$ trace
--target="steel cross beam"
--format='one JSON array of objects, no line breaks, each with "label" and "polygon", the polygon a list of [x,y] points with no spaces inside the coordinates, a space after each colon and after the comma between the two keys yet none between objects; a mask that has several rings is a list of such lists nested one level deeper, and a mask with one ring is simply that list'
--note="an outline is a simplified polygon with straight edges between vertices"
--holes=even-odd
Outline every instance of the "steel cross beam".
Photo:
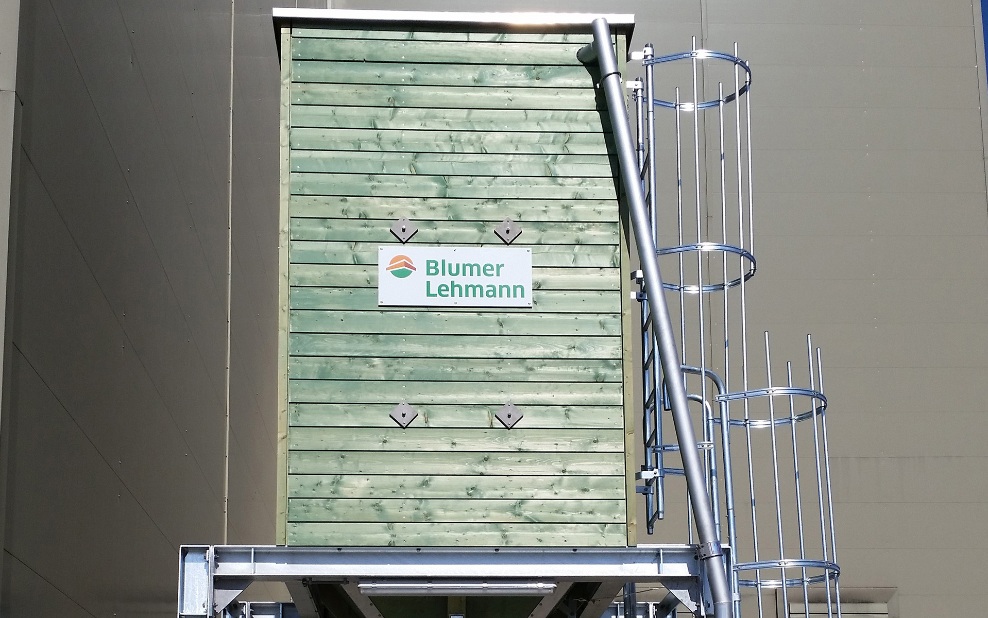
[{"label": "steel cross beam", "polygon": [[[363,548],[259,546],[183,546],[180,551],[178,609],[178,618],[211,618],[230,604],[252,581],[310,582],[330,582],[384,586],[390,584],[411,585],[424,580],[445,590],[460,588],[476,593],[488,589],[493,594],[511,594],[514,586],[520,595],[541,589],[550,594],[557,584],[574,582],[657,583],[682,593],[702,589],[697,545],[670,544],[612,548]],[[413,594],[429,595],[429,587],[425,585],[421,591]]]}]

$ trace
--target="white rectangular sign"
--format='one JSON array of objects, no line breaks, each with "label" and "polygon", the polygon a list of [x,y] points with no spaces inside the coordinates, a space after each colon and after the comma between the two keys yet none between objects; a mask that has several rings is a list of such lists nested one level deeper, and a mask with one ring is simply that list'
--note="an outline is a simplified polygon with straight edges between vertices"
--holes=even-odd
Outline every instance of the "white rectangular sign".
[{"label": "white rectangular sign", "polygon": [[387,245],[379,247],[378,286],[379,306],[448,306],[471,307],[532,307],[532,268],[531,249],[520,248],[443,247]]}]

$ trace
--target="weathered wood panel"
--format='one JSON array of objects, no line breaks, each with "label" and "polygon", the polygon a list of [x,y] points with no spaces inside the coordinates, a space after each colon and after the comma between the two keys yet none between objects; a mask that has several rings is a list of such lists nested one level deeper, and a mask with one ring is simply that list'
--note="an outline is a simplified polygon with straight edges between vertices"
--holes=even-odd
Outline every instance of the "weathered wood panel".
[{"label": "weathered wood panel", "polygon": [[613,360],[604,362],[579,360],[516,360],[481,358],[459,359],[427,358],[410,361],[404,358],[358,357],[292,357],[289,367],[289,377],[295,379],[409,381],[475,381],[482,382],[499,381],[574,382],[591,379],[597,382],[620,382],[623,378],[621,361]]},{"label": "weathered wood panel", "polygon": [[[576,60],[576,51],[591,41],[590,33],[515,33],[427,27],[411,32],[379,26],[369,30],[346,28],[295,29],[285,73],[292,79],[284,91],[289,161],[283,180],[290,217],[284,223],[290,267],[286,270],[287,436],[286,542],[295,545],[451,545],[463,538],[468,545],[623,545],[627,538],[627,462],[625,454],[625,328],[621,312],[622,229],[609,124],[594,84],[595,74]],[[533,308],[487,309],[377,306],[378,245],[396,243],[389,227],[397,217],[410,217],[420,229],[412,243],[439,246],[503,246],[493,228],[508,216],[525,230],[514,246],[533,250]],[[420,416],[405,430],[388,416],[398,401],[413,403]],[[509,432],[494,415],[509,400],[523,409],[524,419]]]},{"label": "weathered wood panel", "polygon": [[[370,243],[333,241],[290,241],[290,250],[293,264],[352,264],[377,265],[379,243]],[[567,267],[616,268],[620,266],[620,255],[618,249],[610,245],[536,245],[527,247],[532,251],[532,263],[534,268]]]},{"label": "weathered wood panel", "polygon": [[327,60],[360,62],[435,63],[445,64],[452,69],[472,64],[537,65],[560,65],[583,66],[576,58],[576,53],[587,44],[581,41],[538,45],[494,42],[472,42],[468,47],[457,41],[432,40],[428,41],[412,40],[397,41],[378,39],[342,39],[297,38],[292,41],[292,59],[297,60]]},{"label": "weathered wood panel", "polygon": [[300,127],[291,131],[291,148],[303,151],[309,150],[328,154],[337,151],[353,151],[393,153],[411,152],[422,153],[516,154],[545,155],[609,155],[607,145],[596,133],[547,133],[513,131],[477,132],[429,130],[330,128],[310,128]]},{"label": "weathered wood panel", "polygon": [[289,431],[289,449],[294,450],[319,450],[336,451],[359,450],[441,451],[448,452],[474,451],[495,452],[623,452],[623,429],[610,429],[572,430],[515,428],[509,431],[503,428],[487,429],[438,429],[413,426],[405,429],[396,426],[384,431],[377,428],[352,428],[344,430],[314,427],[292,427]]},{"label": "weathered wood panel", "polygon": [[[389,415],[394,406],[390,404],[355,404],[349,403],[296,403],[291,405],[288,414],[293,427],[373,427],[392,428],[396,425]],[[563,429],[612,428],[622,419],[623,409],[619,406],[581,405],[570,406],[548,405],[544,406],[526,405],[524,409],[525,419],[524,428]],[[494,417],[500,405],[467,404],[460,403],[451,405],[437,404],[415,405],[419,417],[415,422],[416,426],[444,428],[501,428],[501,423]]]},{"label": "weathered wood panel", "polygon": [[452,176],[500,176],[520,178],[538,177],[612,178],[615,174],[609,156],[556,154],[546,155],[470,153],[370,152],[350,152],[343,158],[335,151],[306,150],[295,153],[292,160],[292,171],[300,172],[344,174],[382,174],[397,175],[406,174]]},{"label": "weathered wood panel", "polygon": [[[618,217],[617,206],[614,202],[605,200],[533,200],[482,198],[389,197],[347,196],[305,196],[297,195],[291,197],[290,203],[294,217],[301,217],[393,220],[402,216],[418,221],[487,221],[493,212],[515,220],[565,222],[612,222]],[[552,251],[551,248],[532,247],[533,252]]]},{"label": "weathered wood panel", "polygon": [[380,333],[392,329],[425,335],[498,335],[533,336],[543,335],[576,336],[621,336],[620,319],[612,314],[576,314],[566,315],[539,313],[506,313],[493,320],[486,314],[473,311],[456,313],[427,310],[420,312],[366,311],[360,313],[333,311],[298,311],[291,311],[290,320],[291,331],[298,333]]},{"label": "weathered wood panel", "polygon": [[[289,301],[291,309],[351,310],[377,310],[377,291],[369,288],[350,288],[299,287],[292,288]],[[604,291],[582,291],[578,293],[567,291],[537,290],[533,292],[533,308],[542,313],[599,313],[620,312],[621,298],[612,293]],[[503,309],[504,315],[532,311],[527,309]],[[404,312],[424,311],[427,309],[405,308]],[[476,309],[446,309],[451,313]]]},{"label": "weathered wood panel", "polygon": [[291,333],[288,344],[292,356],[335,356],[344,351],[349,356],[416,358],[477,358],[477,350],[483,350],[485,357],[495,359],[559,359],[563,358],[597,360],[621,359],[621,339],[617,337],[594,337],[578,338],[563,336],[523,336],[424,335],[395,333],[381,334],[359,334]]},{"label": "weathered wood panel", "polygon": [[333,62],[306,60],[297,60],[292,63],[292,77],[295,82],[350,84],[399,84],[441,86],[532,87],[578,88],[593,89],[594,81],[587,69],[581,66],[481,65],[470,65],[468,69],[452,70],[448,65],[383,62]]},{"label": "weathered wood panel", "polygon": [[[398,402],[404,400],[421,404],[503,404],[509,402],[519,405],[622,405],[621,386],[604,382],[552,382],[538,383],[497,381],[487,383],[482,386],[474,382],[407,382],[385,381],[374,382],[374,388],[368,388],[367,381],[333,380],[305,380],[291,379],[289,385],[294,394],[293,401],[308,403],[377,403]],[[517,439],[521,439],[521,434],[511,434]]]},{"label": "weathered wood panel", "polygon": [[520,178],[492,176],[450,177],[431,175],[369,174],[343,174],[291,173],[291,192],[296,195],[319,195],[472,198],[483,198],[494,196],[505,198],[548,199],[590,199],[595,200],[616,199],[616,187],[611,179],[558,177]]},{"label": "weathered wood panel", "polygon": [[[391,476],[407,474],[410,469],[423,476],[499,476],[503,486],[517,481],[519,477],[545,475],[545,479],[554,479],[558,486],[559,479],[575,476],[623,476],[625,468],[624,453],[597,453],[592,460],[581,453],[472,453],[369,451],[334,452],[330,458],[325,451],[311,451],[295,450],[288,454],[288,472],[296,477],[297,487],[302,487],[304,480],[320,475],[378,475]],[[533,487],[531,492],[526,495],[537,495]],[[371,415],[376,410],[368,410],[366,414]],[[394,422],[388,419],[389,427]]]},{"label": "weathered wood panel", "polygon": [[[291,240],[310,240],[393,244],[395,239],[390,230],[393,220],[349,219],[292,218],[290,232]],[[619,223],[613,222],[572,222],[561,224],[542,222],[520,222],[522,233],[515,242],[514,246],[558,244],[563,245],[587,245],[600,244],[614,246],[620,235]],[[415,223],[419,230],[413,239],[415,244],[486,244],[496,246],[501,243],[493,231],[500,220],[488,221],[421,221]]]},{"label": "weathered wood panel", "polygon": [[406,474],[382,475],[290,475],[288,480],[291,496],[302,498],[419,498],[423,499],[446,498],[469,500],[510,499],[529,499],[535,496],[545,499],[617,500],[623,496],[623,489],[613,476],[588,475],[544,476],[512,475],[509,470],[505,475],[453,475],[446,473],[435,475],[414,475]]},{"label": "weathered wood panel", "polygon": [[463,86],[454,88],[437,86],[414,86],[346,84],[318,84],[306,83],[292,85],[291,100],[294,105],[322,105],[331,100],[341,106],[424,108],[460,107],[467,106],[477,109],[539,110],[548,106],[563,110],[595,110],[598,106],[597,100],[583,89],[571,88],[536,88],[530,87],[498,88]]},{"label": "weathered wood panel", "polygon": [[[377,265],[333,265],[296,263],[290,270],[290,286],[342,287],[353,288],[360,287],[377,288],[378,280]],[[541,290],[619,290],[621,285],[618,269],[567,267],[569,268],[533,268],[532,289]]]},{"label": "weathered wood panel", "polygon": [[354,539],[359,539],[362,545],[383,546],[405,546],[409,547],[438,545],[453,546],[562,546],[585,547],[625,545],[626,526],[617,524],[517,524],[437,523],[306,523],[290,522],[287,527],[287,542],[291,545],[354,545]]},{"label": "weathered wood panel", "polygon": [[579,135],[584,133],[600,135],[611,130],[609,119],[598,111],[560,110],[543,110],[537,113],[527,110],[504,109],[408,108],[387,107],[333,106],[328,103],[291,106],[293,127],[392,129],[420,129],[471,132],[503,131],[508,132],[530,132],[541,135],[556,133]]},{"label": "weathered wood panel", "polygon": [[532,499],[479,501],[456,499],[334,499],[293,499],[289,501],[289,517],[296,522],[441,522],[453,523],[465,521],[493,523],[598,523],[602,522],[621,523],[625,517],[624,506],[620,501],[606,500],[552,500]]}]

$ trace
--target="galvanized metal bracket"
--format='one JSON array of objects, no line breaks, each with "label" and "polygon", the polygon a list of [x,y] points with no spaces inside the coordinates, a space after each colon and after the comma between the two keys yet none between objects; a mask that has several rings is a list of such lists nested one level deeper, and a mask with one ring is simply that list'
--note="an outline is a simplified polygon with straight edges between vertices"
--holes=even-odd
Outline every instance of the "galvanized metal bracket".
[{"label": "galvanized metal bracket", "polygon": [[510,245],[523,231],[520,225],[508,218],[506,218],[494,228],[495,234],[506,244]]},{"label": "galvanized metal bracket", "polygon": [[390,229],[391,233],[403,244],[407,242],[420,230],[412,221],[405,217],[403,217],[396,220],[392,225]]},{"label": "galvanized metal bracket", "polygon": [[495,417],[509,430],[513,428],[524,416],[518,408],[513,403],[507,403],[496,412]]},{"label": "galvanized metal bracket", "polygon": [[213,583],[213,608],[214,612],[218,612],[227,608],[250,584],[252,580],[248,578],[225,578]]},{"label": "galvanized metal bracket", "polygon": [[698,544],[698,556],[700,560],[705,560],[717,556],[722,556],[723,554],[720,543],[708,542]]},{"label": "galvanized metal bracket", "polygon": [[[672,596],[691,613],[695,615],[699,612],[701,606],[707,607],[708,605],[705,601],[701,587],[695,579],[682,579],[670,581],[666,586]],[[666,597],[662,602],[670,607],[675,607],[674,599]]]},{"label": "galvanized metal bracket", "polygon": [[403,428],[406,428],[417,418],[418,414],[414,407],[410,405],[406,402],[402,401],[391,411],[390,416],[396,423]]},{"label": "galvanized metal bracket", "polygon": [[213,568],[211,548],[203,546],[181,547],[180,556],[179,575],[178,618],[208,618],[216,613],[213,610]]}]

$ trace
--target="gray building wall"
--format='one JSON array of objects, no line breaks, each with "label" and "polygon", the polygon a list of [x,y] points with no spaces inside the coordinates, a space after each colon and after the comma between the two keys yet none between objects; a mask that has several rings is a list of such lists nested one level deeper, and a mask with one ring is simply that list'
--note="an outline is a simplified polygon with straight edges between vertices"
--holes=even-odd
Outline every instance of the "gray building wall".
[{"label": "gray building wall", "polygon": [[[268,2],[200,1],[0,1],[0,171],[0,210],[6,195],[6,168],[15,169],[13,204],[0,465],[6,464],[0,615],[8,616],[173,615],[177,545],[224,542],[224,498],[231,499],[227,542],[270,543],[274,529],[278,64]],[[543,3],[509,0],[495,9],[635,12],[637,46],[651,40],[660,54],[685,49],[694,34],[702,47],[728,50],[736,39],[755,70],[752,92],[758,272],[749,297],[751,331],[771,330],[778,357],[799,360],[807,331],[825,351],[842,583],[848,593],[894,587],[900,617],[977,613],[985,602],[988,497],[988,397],[978,387],[988,368],[988,214],[981,105],[986,92],[979,7],[968,0],[837,0],[821,3],[762,0],[641,1]],[[350,2],[336,8],[491,10],[489,2]],[[232,250],[229,484],[226,475],[227,248]],[[20,3],[15,99],[12,94],[10,15]],[[21,105],[20,141],[13,137],[14,99]],[[7,143],[14,144],[12,164],[1,158]],[[233,121],[230,140],[231,54]]]},{"label": "gray building wall", "polygon": [[[278,64],[268,2],[73,2],[21,2],[16,93],[23,110],[22,136],[14,151],[17,172],[10,265],[9,343],[3,431],[6,477],[3,576],[0,613],[5,616],[174,615],[177,547],[183,543],[265,543],[273,541],[276,443],[275,386],[270,363],[275,359]],[[232,256],[229,426],[226,422],[228,249]],[[0,85],[6,106],[13,70],[5,64]],[[224,459],[228,426],[230,460],[228,481]]]}]

